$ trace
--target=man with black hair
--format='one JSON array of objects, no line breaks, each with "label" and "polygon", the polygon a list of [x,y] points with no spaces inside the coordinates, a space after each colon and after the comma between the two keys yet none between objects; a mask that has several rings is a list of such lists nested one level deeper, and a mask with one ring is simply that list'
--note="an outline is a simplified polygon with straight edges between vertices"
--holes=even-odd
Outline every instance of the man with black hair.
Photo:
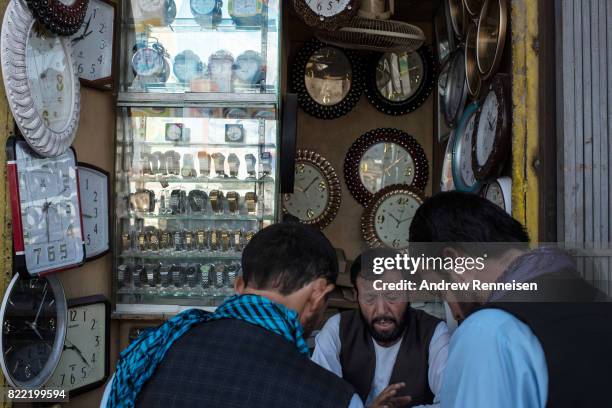
[{"label": "man with black hair", "polygon": [[344,312],[330,318],[316,338],[316,345],[312,360],[336,374],[352,384],[367,407],[406,407],[421,406],[434,403],[441,384],[441,377],[446,363],[449,334],[445,323],[434,317],[411,307],[407,292],[383,289],[381,284],[395,284],[404,280],[404,273],[395,269],[388,269],[380,273],[372,268],[375,259],[395,258],[397,252],[385,249],[364,251],[351,265],[351,280],[357,291],[359,310]]},{"label": "man with black hair", "polygon": [[[475,248],[490,248],[484,269],[464,272],[440,271],[424,274],[425,279],[451,280],[464,283],[480,279],[500,285],[501,289],[474,290],[442,292],[460,325],[452,337],[440,398],[441,407],[472,408],[609,407],[609,370],[612,365],[612,310],[608,298],[579,277],[574,260],[564,252],[551,248],[527,249],[529,238],[522,225],[489,201],[476,195],[456,192],[444,192],[427,199],[417,211],[410,226],[410,249],[416,253],[455,259],[473,255]],[[506,288],[512,283],[533,283],[539,290],[531,292]]]},{"label": "man with black hair", "polygon": [[321,232],[311,227],[295,223],[283,223],[270,226],[258,232],[244,249],[242,259],[243,275],[237,278],[236,287],[238,295],[226,300],[213,314],[194,309],[181,313],[156,329],[144,333],[122,352],[114,375],[103,398],[101,407],[196,407],[219,408],[245,407],[252,408],[336,408],[341,407],[362,408],[363,404],[349,384],[311,361],[305,339],[321,319],[338,274],[337,258],[332,246]]}]

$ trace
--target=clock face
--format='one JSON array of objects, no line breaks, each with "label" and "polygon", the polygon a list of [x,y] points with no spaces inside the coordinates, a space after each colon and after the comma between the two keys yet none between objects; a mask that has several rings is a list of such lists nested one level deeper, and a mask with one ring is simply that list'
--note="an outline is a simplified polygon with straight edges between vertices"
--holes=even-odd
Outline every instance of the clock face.
[{"label": "clock face", "polygon": [[132,67],[136,74],[142,76],[149,76],[156,75],[164,71],[164,58],[154,49],[148,47],[139,49],[134,55],[132,59]]},{"label": "clock face", "polygon": [[303,163],[296,163],[294,193],[284,195],[284,205],[287,212],[303,221],[311,221],[323,215],[329,200],[329,183],[327,179],[317,167],[311,164],[302,162]]},{"label": "clock face", "polygon": [[[71,149],[57,158],[42,158],[35,156],[23,141],[16,141],[16,160],[18,183],[18,191],[20,203],[20,215],[22,222],[23,255],[18,253],[16,255],[25,257],[25,266],[30,275],[80,264],[84,256],[75,157]],[[20,252],[19,248],[15,244],[15,251]]]},{"label": "clock face", "polygon": [[364,154],[361,159],[359,171],[361,182],[368,191],[373,194],[385,187],[394,184],[405,184],[409,185],[413,183],[415,172],[415,166],[413,158],[407,150],[398,144],[392,143],[377,143],[369,148]]},{"label": "clock face", "polygon": [[424,65],[421,56],[415,51],[410,53],[387,53],[379,60],[376,72],[376,82],[379,93],[388,100],[395,102],[401,102],[405,101],[415,94],[419,88],[424,78]]},{"label": "clock face", "polygon": [[261,63],[258,59],[258,53],[257,56],[253,55],[253,56],[238,57],[234,69],[234,75],[242,82],[250,84],[255,82],[259,78],[261,70]]},{"label": "clock face", "polygon": [[227,129],[226,130],[226,134],[228,141],[234,142],[238,142],[241,141],[243,134],[243,129],[241,126],[237,125],[228,125]]},{"label": "clock face", "polygon": [[387,197],[379,204],[374,215],[374,230],[379,240],[385,245],[392,248],[400,250],[408,248],[409,243],[409,235],[408,233],[411,221],[422,202],[410,193],[398,192]]},{"label": "clock face", "polygon": [[1,342],[2,360],[2,368],[5,375],[13,385],[19,388],[36,388],[41,386],[51,375],[59,359],[64,338],[66,315],[66,305],[63,291],[57,277],[21,279],[19,275],[15,275],[5,296],[2,306],[2,337]]},{"label": "clock face", "polygon": [[113,44],[114,28],[115,10],[113,6],[101,0],[90,0],[83,26],[72,38],[72,42],[77,72],[80,78],[90,81],[111,78],[112,74],[113,60]]},{"label": "clock face", "polygon": [[69,307],[68,312],[67,329],[61,359],[51,378],[44,387],[51,389],[62,389],[70,391],[104,380],[107,374],[106,361],[107,338],[106,317],[107,310],[104,302],[85,305]]},{"label": "clock face", "polygon": [[182,131],[182,127],[178,124],[168,124],[166,130],[166,139],[170,141],[179,141],[181,137]]},{"label": "clock face", "polygon": [[497,205],[502,209],[506,210],[504,195],[501,187],[498,182],[494,182],[488,186],[486,191],[485,198]]},{"label": "clock face", "polygon": [[476,158],[479,166],[484,166],[492,153],[497,132],[499,109],[499,102],[496,93],[490,90],[482,106],[479,121],[476,138]]},{"label": "clock face", "polygon": [[202,63],[199,57],[191,51],[187,50],[176,56],[173,68],[176,76],[181,82],[188,82],[201,76],[203,70]]},{"label": "clock face", "polygon": [[55,132],[61,132],[68,126],[72,113],[74,93],[73,88],[75,87],[74,80],[72,62],[69,58],[60,37],[50,34],[35,24],[29,32],[26,50],[26,65],[28,84],[31,91],[34,106],[42,119],[45,126]]},{"label": "clock face", "polygon": [[258,0],[233,0],[233,9],[232,13],[236,15],[245,16],[252,16],[258,14],[257,5]]},{"label": "clock face", "polygon": [[215,8],[216,4],[216,0],[191,0],[190,5],[193,12],[200,15],[208,15],[212,13]]},{"label": "clock face", "polygon": [[476,111],[474,111],[469,118],[466,125],[463,133],[461,136],[462,140],[457,153],[460,155],[460,170],[459,174],[464,185],[468,187],[474,186],[477,182],[472,167],[472,140],[476,117]]},{"label": "clock face", "polygon": [[88,259],[102,254],[109,250],[109,210],[108,205],[109,201],[108,192],[108,175],[91,167],[79,166],[79,177],[80,195],[82,210],[82,214],[86,255]]},{"label": "clock face", "polygon": [[327,17],[332,17],[337,15],[344,11],[350,4],[352,0],[306,0],[308,7],[316,14],[320,16]]},{"label": "clock face", "polygon": [[307,92],[318,104],[326,106],[335,105],[341,102],[347,95],[351,89],[352,77],[352,70],[350,61],[343,51],[338,48],[325,46],[319,49],[313,53],[307,63],[304,75],[304,79]]}]

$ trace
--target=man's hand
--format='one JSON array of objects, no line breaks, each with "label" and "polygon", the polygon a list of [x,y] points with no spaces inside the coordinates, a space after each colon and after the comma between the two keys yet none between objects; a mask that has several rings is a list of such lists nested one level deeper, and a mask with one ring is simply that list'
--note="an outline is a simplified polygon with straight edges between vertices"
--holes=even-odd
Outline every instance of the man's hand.
[{"label": "man's hand", "polygon": [[400,389],[405,387],[405,383],[395,383],[397,384],[392,384],[385,388],[368,408],[398,408],[402,407],[407,404],[411,401],[411,397],[407,396],[395,397]]}]

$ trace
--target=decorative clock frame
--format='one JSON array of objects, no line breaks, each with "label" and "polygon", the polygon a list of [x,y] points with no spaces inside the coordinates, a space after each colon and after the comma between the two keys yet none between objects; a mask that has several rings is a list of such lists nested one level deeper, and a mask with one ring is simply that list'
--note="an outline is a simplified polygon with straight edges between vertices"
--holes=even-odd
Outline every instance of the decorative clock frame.
[{"label": "decorative clock frame", "polygon": [[304,21],[309,26],[319,29],[331,31],[338,29],[342,25],[348,23],[352,18],[356,16],[360,7],[361,0],[349,0],[349,3],[345,9],[336,15],[329,17],[325,17],[317,14],[309,7],[306,0],[293,0],[293,5],[296,12]]},{"label": "decorative clock frame", "polygon": [[69,36],[77,32],[80,28],[84,20],[89,3],[89,0],[75,0],[73,4],[69,5],[64,4],[59,0],[27,0],[28,6],[37,19],[51,31],[57,34],[65,36]]}]

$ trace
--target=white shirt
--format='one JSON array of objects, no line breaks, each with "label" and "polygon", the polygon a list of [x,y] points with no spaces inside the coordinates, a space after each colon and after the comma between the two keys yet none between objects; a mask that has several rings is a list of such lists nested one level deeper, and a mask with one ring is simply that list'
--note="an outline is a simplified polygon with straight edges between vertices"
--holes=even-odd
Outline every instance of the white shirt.
[{"label": "white shirt", "polygon": [[[340,359],[341,342],[339,333],[340,327],[340,313],[331,317],[317,336],[315,342],[315,348],[312,360],[316,363],[339,376],[343,377]],[[436,407],[439,402],[438,396],[442,385],[442,379],[448,356],[448,350],[450,339],[450,335],[445,322],[440,322],[436,327],[429,346],[429,362],[428,378],[429,386],[435,397],[434,404],[428,407]],[[389,384],[397,355],[402,342],[400,341],[390,347],[381,347],[374,341],[376,356],[376,365],[370,391],[365,404],[367,407]]]}]

